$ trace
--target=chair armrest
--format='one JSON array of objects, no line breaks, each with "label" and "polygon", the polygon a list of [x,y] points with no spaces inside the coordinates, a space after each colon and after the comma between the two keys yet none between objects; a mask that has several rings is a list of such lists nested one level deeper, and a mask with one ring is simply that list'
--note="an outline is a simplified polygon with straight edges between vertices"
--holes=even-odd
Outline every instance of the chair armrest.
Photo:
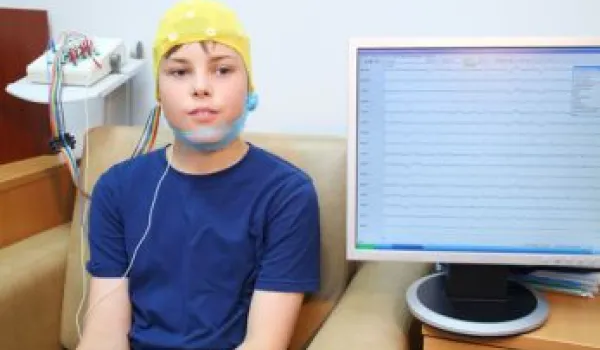
[{"label": "chair armrest", "polygon": [[74,186],[68,169],[57,156],[47,156],[31,157],[24,160],[0,165],[0,248],[6,247],[39,233],[69,222],[73,214],[75,193]]},{"label": "chair armrest", "polygon": [[369,262],[364,264],[356,274],[342,298],[330,316],[319,331],[307,349],[312,350],[362,350],[366,349],[389,350],[409,349],[409,332],[413,319],[405,303],[405,293],[410,284],[431,270],[431,264],[415,263]]},{"label": "chair armrest", "polygon": [[7,350],[30,349],[45,349],[52,350],[61,349],[59,340],[60,330],[62,299],[65,280],[65,269],[69,228],[69,224],[64,224],[21,241],[10,246],[0,249],[0,349]]}]

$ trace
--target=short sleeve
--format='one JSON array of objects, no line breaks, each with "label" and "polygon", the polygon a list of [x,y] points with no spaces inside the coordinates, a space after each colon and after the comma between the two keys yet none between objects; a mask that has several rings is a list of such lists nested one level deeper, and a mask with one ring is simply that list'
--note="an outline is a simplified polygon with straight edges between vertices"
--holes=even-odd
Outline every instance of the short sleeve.
[{"label": "short sleeve", "polygon": [[126,269],[127,259],[124,236],[124,227],[119,208],[120,200],[118,188],[120,181],[116,174],[115,168],[112,168],[100,176],[94,187],[91,198],[91,203],[89,217],[89,228],[88,239],[89,243],[90,257],[87,263],[87,270],[93,277],[122,277]]},{"label": "short sleeve", "polygon": [[279,194],[277,199],[273,201],[269,212],[264,241],[265,246],[259,267],[258,277],[255,288],[261,290],[288,292],[315,292],[319,289],[320,275],[320,232],[319,209],[317,194],[312,182],[303,179],[301,183],[295,183]]}]

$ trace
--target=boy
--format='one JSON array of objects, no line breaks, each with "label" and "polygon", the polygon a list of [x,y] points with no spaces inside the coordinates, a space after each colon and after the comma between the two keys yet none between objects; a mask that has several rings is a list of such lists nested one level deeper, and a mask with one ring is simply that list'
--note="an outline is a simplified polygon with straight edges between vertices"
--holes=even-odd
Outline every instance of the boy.
[{"label": "boy", "polygon": [[92,196],[89,237],[90,258],[86,268],[91,275],[88,313],[79,349],[209,349],[282,350],[287,348],[304,294],[318,289],[320,241],[317,195],[310,178],[291,164],[241,139],[239,135],[246,116],[256,105],[250,61],[249,43],[234,13],[218,3],[201,0],[180,2],[167,12],[160,24],[154,48],[154,69],[157,81],[157,99],[175,136],[173,144],[111,167],[96,183]]}]

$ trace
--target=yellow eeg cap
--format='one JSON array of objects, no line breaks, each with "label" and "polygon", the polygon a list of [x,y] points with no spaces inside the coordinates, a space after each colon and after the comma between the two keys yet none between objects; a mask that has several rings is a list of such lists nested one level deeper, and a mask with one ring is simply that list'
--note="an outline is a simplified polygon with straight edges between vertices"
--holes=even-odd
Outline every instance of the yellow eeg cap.
[{"label": "yellow eeg cap", "polygon": [[186,0],[178,3],[167,11],[160,21],[153,48],[153,70],[157,84],[156,94],[158,98],[158,72],[160,61],[167,52],[176,46],[193,42],[208,41],[214,41],[228,46],[237,51],[243,60],[247,70],[249,79],[249,92],[253,92],[254,88],[251,70],[250,47],[249,39],[242,26],[236,14],[229,8],[219,2],[208,0]]}]

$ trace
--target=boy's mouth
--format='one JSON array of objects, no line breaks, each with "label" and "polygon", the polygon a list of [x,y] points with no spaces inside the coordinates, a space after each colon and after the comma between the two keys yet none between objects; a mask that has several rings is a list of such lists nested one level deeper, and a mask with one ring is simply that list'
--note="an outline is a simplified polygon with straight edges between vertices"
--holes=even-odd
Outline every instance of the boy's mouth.
[{"label": "boy's mouth", "polygon": [[213,121],[217,118],[218,114],[216,110],[209,108],[197,108],[188,112],[188,114],[194,121],[204,123],[212,122]]}]

